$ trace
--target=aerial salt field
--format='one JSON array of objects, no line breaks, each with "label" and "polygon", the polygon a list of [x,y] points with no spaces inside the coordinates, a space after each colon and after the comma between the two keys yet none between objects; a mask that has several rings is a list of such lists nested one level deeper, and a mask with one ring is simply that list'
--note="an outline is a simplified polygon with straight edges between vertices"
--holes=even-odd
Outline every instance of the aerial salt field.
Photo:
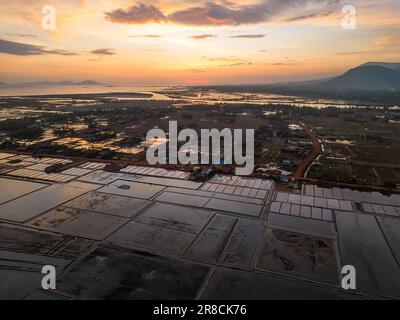
[{"label": "aerial salt field", "polygon": [[[361,299],[400,298],[400,194],[384,195],[377,192],[365,192],[341,188],[324,188],[305,183],[301,190],[280,191],[272,180],[218,174],[204,182],[190,181],[188,172],[149,167],[129,166],[116,173],[103,171],[105,164],[96,161],[74,164],[71,160],[34,157],[0,152],[0,282],[0,299],[306,299]],[[341,270],[343,265],[353,265],[357,271],[357,290],[346,291],[341,288]],[[50,291],[41,289],[42,265],[54,265],[57,271],[57,289]],[[63,172],[46,173],[46,167],[58,163],[69,165]],[[19,159],[17,168],[12,159]]]}]

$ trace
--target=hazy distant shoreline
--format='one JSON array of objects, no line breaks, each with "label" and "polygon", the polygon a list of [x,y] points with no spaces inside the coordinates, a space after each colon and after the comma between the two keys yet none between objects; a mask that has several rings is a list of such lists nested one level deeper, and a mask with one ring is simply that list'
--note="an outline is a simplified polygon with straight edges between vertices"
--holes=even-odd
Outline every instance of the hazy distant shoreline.
[{"label": "hazy distant shoreline", "polygon": [[3,97],[45,97],[69,95],[103,95],[107,94],[112,95],[124,95],[133,98],[144,98],[148,99],[153,97],[154,95],[151,91],[159,90],[161,87],[148,87],[126,86],[91,85],[44,85],[22,86],[0,86],[0,96]]}]

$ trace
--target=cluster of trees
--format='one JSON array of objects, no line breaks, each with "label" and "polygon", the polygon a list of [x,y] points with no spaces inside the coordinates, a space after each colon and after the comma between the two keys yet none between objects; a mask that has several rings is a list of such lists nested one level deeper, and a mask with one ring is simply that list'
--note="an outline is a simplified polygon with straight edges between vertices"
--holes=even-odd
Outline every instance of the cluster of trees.
[{"label": "cluster of trees", "polygon": [[368,142],[379,143],[383,143],[383,138],[380,136],[375,135],[371,135],[359,134],[358,136],[359,140],[367,141]]},{"label": "cluster of trees", "polygon": [[53,134],[59,137],[65,137],[71,135],[75,133],[75,130],[66,126],[61,126],[63,127],[59,128],[53,130]]},{"label": "cluster of trees", "polygon": [[0,131],[7,133],[10,138],[24,140],[32,140],[40,138],[44,134],[44,130],[39,124],[35,123],[36,119],[34,118],[23,118],[21,119],[8,119],[0,122]]},{"label": "cluster of trees", "polygon": [[91,142],[99,142],[116,138],[116,133],[111,131],[106,131],[108,132],[99,132],[88,137],[86,139]]}]

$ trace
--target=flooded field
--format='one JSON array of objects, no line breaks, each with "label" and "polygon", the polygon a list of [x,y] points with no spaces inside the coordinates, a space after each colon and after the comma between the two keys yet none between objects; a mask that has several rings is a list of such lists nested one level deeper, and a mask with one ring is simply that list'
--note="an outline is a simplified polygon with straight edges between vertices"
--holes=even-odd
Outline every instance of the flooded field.
[{"label": "flooded field", "polygon": [[[77,99],[66,97],[60,98],[56,96],[71,95],[86,95],[89,97],[93,95],[101,94],[102,100],[117,101],[139,101],[144,99],[149,100],[164,101],[175,100],[174,106],[178,107],[188,104],[196,105],[229,104],[242,105],[240,104],[263,105],[267,104],[278,105],[286,104],[298,107],[327,108],[333,107],[338,108],[344,108],[353,107],[362,108],[374,106],[360,103],[354,104],[339,100],[319,99],[290,96],[267,93],[247,93],[243,92],[229,93],[218,92],[213,90],[205,90],[181,87],[131,87],[97,86],[56,86],[12,87],[0,87],[0,97],[11,97],[22,100],[27,96],[31,97],[44,105],[59,107],[74,106],[74,107],[91,106],[97,106],[103,102],[97,99],[83,98]],[[34,98],[43,95],[48,97]],[[135,94],[143,96],[134,96]]]},{"label": "flooded field", "polygon": [[263,105],[267,104],[278,105],[286,104],[298,107],[310,107],[319,109],[332,107],[341,108],[355,107],[364,108],[368,106],[361,104],[352,104],[345,101],[338,100],[320,99],[305,98],[293,96],[280,95],[269,93],[258,93],[260,94],[238,92],[236,93],[226,93],[214,91],[212,90],[204,91],[200,89],[189,89],[181,91],[170,93],[168,91],[164,91],[167,96],[176,99],[184,99],[193,104],[222,104],[226,103],[233,104],[248,104]]}]

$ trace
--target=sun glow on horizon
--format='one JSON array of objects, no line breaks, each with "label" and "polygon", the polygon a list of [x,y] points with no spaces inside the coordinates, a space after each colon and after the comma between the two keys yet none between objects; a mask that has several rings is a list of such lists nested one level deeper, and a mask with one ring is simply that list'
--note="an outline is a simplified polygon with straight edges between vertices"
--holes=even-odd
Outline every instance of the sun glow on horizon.
[{"label": "sun glow on horizon", "polygon": [[57,12],[57,27],[55,31],[43,30],[41,26],[43,1],[26,0],[22,6],[13,1],[3,0],[2,4],[0,34],[0,51],[1,81],[8,82],[79,80],[91,79],[101,82],[115,84],[145,84],[150,85],[165,84],[266,83],[317,78],[339,74],[347,69],[368,61],[400,62],[400,5],[398,1],[353,0],[357,13],[357,26],[355,30],[345,30],[341,27],[342,15],[341,11],[342,1],[327,1],[304,0],[302,6],[297,6],[296,1],[289,1],[286,6],[277,0],[228,1],[177,1],[167,0],[139,2],[123,0],[103,1],[53,1]]}]

